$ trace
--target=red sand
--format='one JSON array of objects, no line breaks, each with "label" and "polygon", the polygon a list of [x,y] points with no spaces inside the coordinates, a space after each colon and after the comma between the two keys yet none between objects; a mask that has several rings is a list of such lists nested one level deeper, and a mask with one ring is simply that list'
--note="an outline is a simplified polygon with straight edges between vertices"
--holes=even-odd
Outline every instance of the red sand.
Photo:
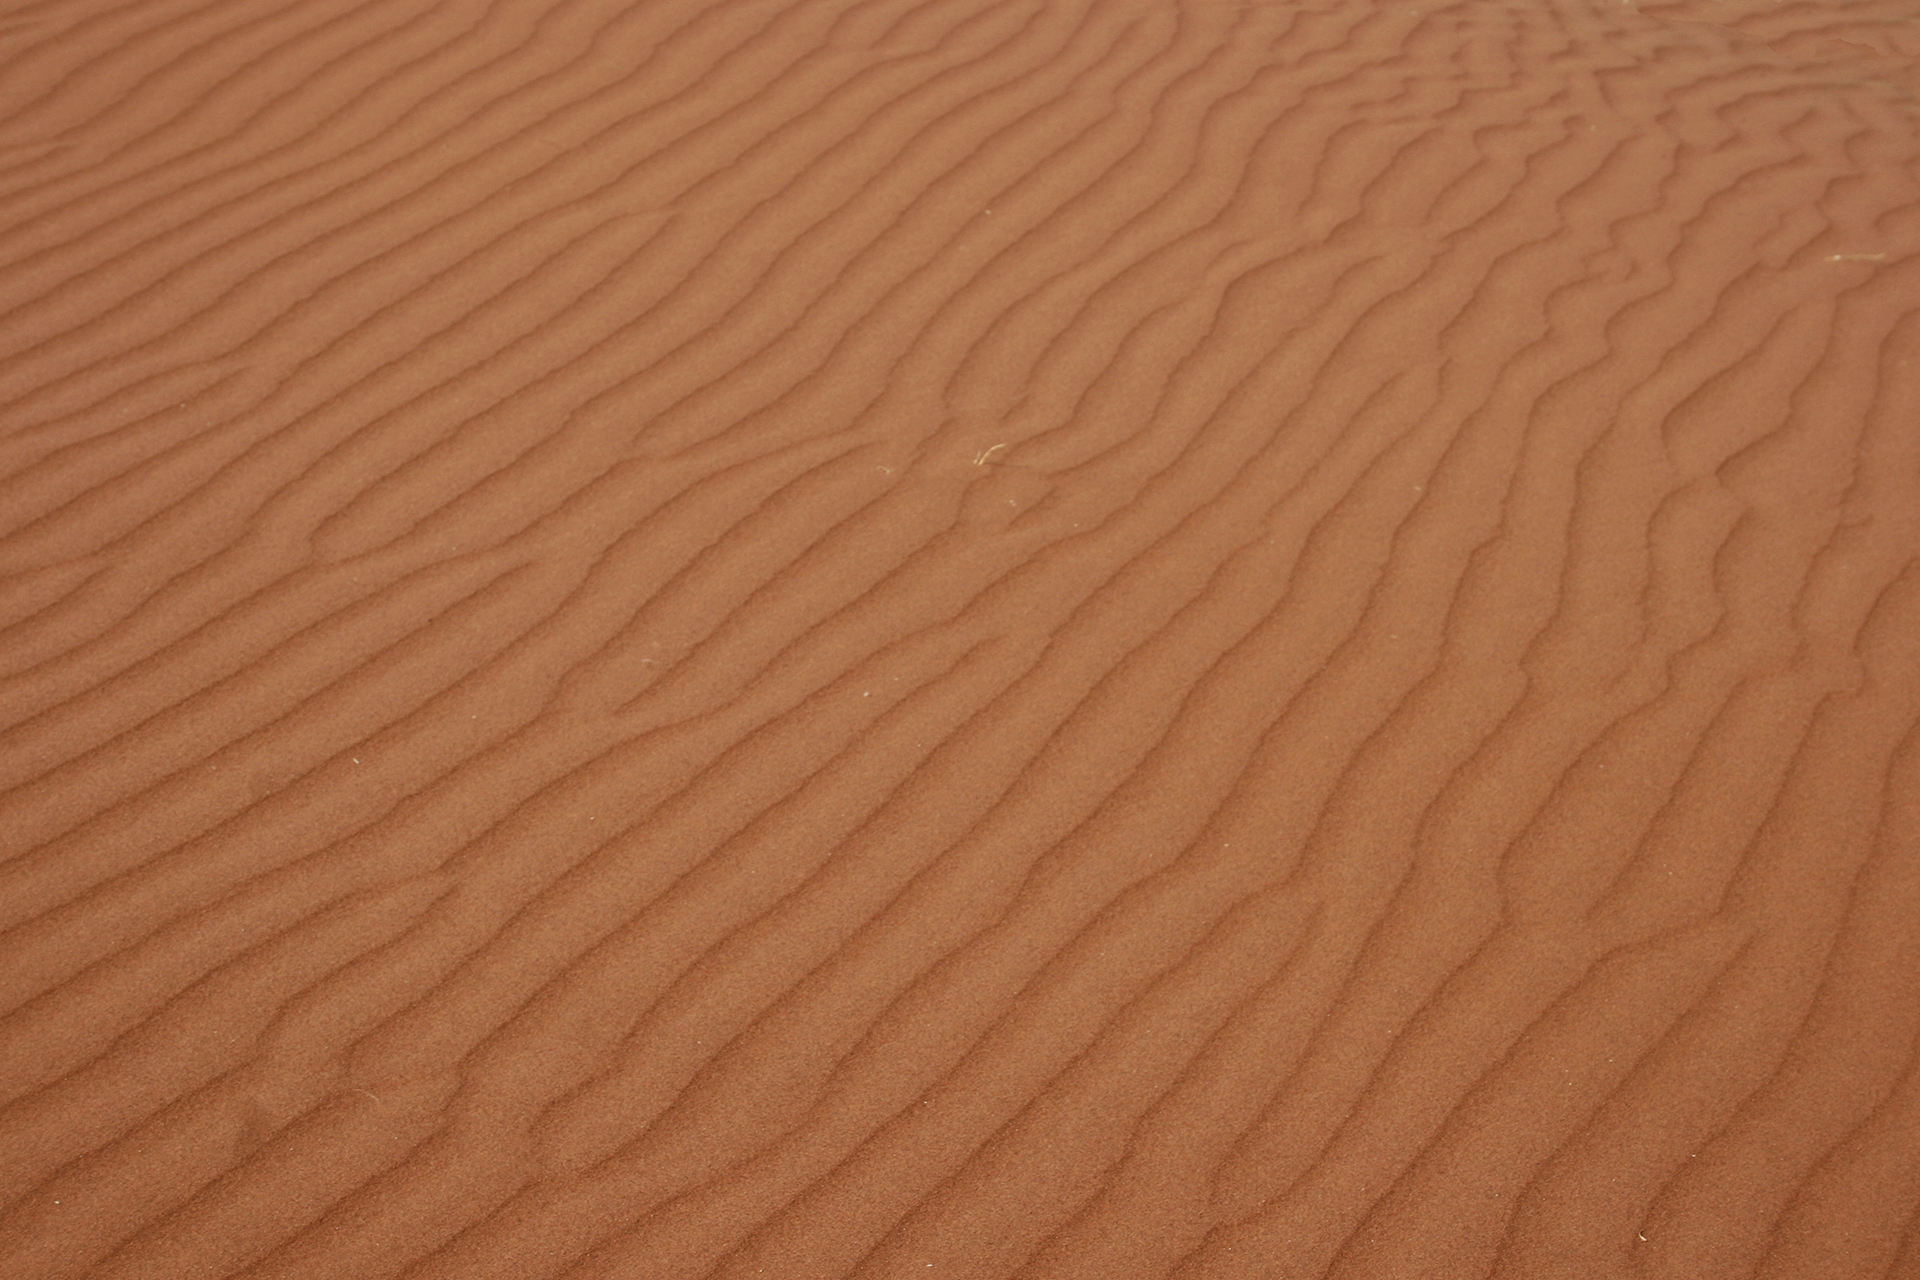
[{"label": "red sand", "polygon": [[0,1267],[2,1278],[829,1278],[1919,1277],[1920,1259],[1920,26],[1912,0],[1412,0],[42,0],[0,19]]}]

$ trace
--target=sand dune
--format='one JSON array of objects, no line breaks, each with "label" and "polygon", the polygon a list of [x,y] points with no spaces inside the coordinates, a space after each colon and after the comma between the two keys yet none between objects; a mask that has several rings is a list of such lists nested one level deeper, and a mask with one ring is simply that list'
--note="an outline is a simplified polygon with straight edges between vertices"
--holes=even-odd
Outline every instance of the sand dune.
[{"label": "sand dune", "polygon": [[1920,25],[1902,0],[41,0],[0,19],[0,1271],[20,1280],[1202,1278],[1920,1277]]}]

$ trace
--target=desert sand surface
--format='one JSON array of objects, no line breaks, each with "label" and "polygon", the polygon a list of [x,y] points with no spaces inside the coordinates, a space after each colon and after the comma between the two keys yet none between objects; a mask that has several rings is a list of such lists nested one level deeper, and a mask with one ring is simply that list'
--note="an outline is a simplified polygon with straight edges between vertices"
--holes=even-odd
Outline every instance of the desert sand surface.
[{"label": "desert sand surface", "polygon": [[1300,1280],[1920,1277],[1920,8],[1895,0],[45,0],[0,17],[0,1276],[8,1280]]}]

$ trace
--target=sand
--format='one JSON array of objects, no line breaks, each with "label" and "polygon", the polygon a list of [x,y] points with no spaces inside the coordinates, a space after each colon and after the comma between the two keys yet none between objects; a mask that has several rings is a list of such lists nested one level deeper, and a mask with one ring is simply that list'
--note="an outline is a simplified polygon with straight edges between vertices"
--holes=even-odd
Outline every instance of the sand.
[{"label": "sand", "polygon": [[49,0],[8,6],[0,31],[0,1275],[10,1280],[690,1280],[1920,1277],[1920,23],[1907,0]]}]

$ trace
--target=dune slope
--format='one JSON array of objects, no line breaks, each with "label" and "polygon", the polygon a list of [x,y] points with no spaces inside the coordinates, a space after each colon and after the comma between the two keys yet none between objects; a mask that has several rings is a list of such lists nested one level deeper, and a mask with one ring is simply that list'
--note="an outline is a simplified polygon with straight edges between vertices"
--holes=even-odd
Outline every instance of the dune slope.
[{"label": "dune slope", "polygon": [[1900,0],[40,0],[0,18],[0,1276],[87,1280],[689,1280],[1920,1277],[1920,27]]}]

